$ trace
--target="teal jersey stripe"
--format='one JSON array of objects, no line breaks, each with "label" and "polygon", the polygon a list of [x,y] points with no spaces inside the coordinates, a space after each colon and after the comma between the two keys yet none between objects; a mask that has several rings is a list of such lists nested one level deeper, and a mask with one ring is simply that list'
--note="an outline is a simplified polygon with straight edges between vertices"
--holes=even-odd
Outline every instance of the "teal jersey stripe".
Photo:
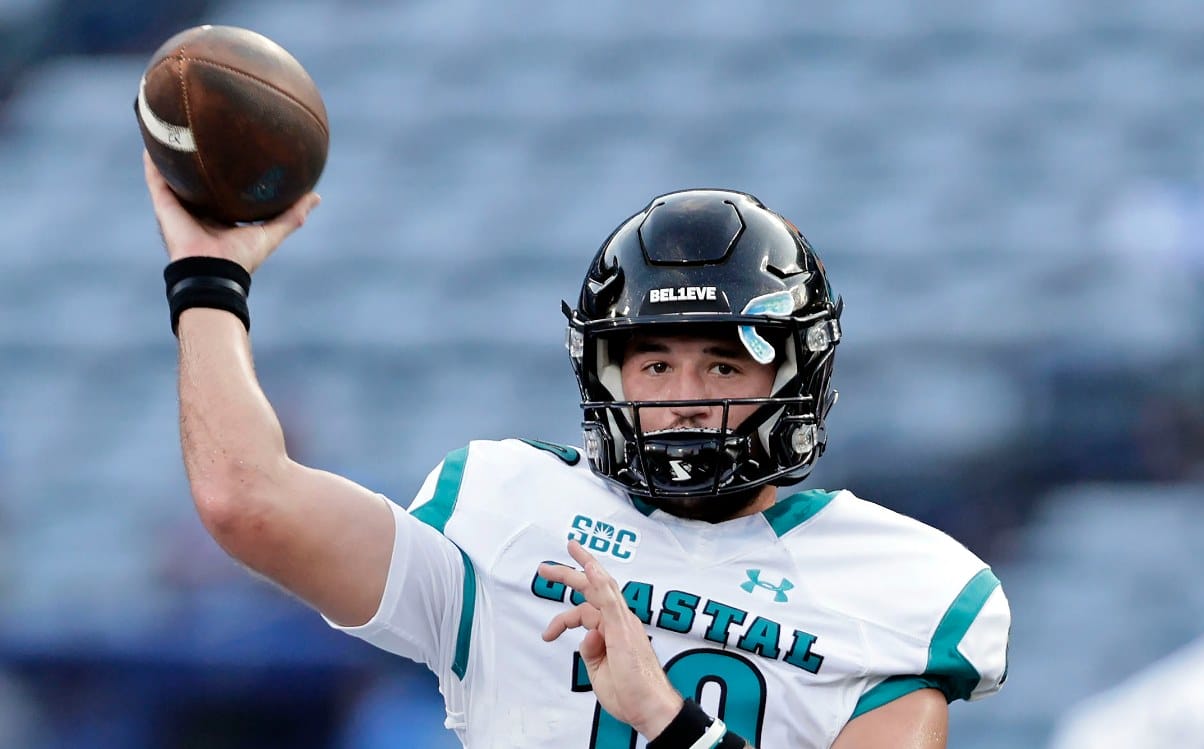
[{"label": "teal jersey stripe", "polygon": [[575,448],[535,439],[520,438],[522,442],[541,450],[554,454],[564,462],[569,465],[576,465],[580,460],[580,453]]},{"label": "teal jersey stripe", "polygon": [[463,584],[462,599],[462,606],[457,635],[455,653],[452,665],[452,672],[462,681],[466,673],[470,652],[472,628],[475,612],[476,588],[476,578],[475,567],[466,553],[461,549],[465,572]]},{"label": "teal jersey stripe", "polygon": [[921,676],[893,676],[864,693],[859,700],[849,720],[924,687],[941,690],[948,702],[968,698],[980,679],[980,675],[971,663],[958,651],[957,647],[1000,582],[988,568],[977,573],[964,587],[944,614],[932,637],[925,674]]},{"label": "teal jersey stripe", "polygon": [[937,688],[944,692],[943,686],[938,680],[926,677],[916,676],[895,676],[887,679],[863,694],[859,700],[851,716],[850,720],[912,692],[925,688]]},{"label": "teal jersey stripe", "polygon": [[466,447],[449,453],[445,459],[438,479],[433,497],[429,501],[418,508],[412,513],[414,517],[443,533],[455,507],[463,478],[465,466],[468,455],[468,448]]},{"label": "teal jersey stripe", "polygon": [[968,582],[949,607],[934,632],[929,650],[929,657],[925,676],[939,679],[942,683],[947,700],[967,699],[980,680],[980,675],[974,667],[958,650],[959,644],[1000,582],[990,569],[983,569]]},{"label": "teal jersey stripe", "polygon": [[641,498],[634,495],[629,495],[632,505],[642,514],[646,517],[650,516],[657,508]]},{"label": "teal jersey stripe", "polygon": [[824,509],[838,493],[819,489],[815,489],[795,494],[780,500],[762,513],[778,537],[779,537],[813,517]]},{"label": "teal jersey stripe", "polygon": [[[464,474],[469,449],[465,447],[448,454],[443,463],[432,498],[411,513],[414,517],[443,533],[456,505]],[[466,553],[460,549],[464,567],[462,602],[452,672],[462,680],[466,673],[470,650],[472,626],[475,613],[476,589],[476,575],[474,566]]]}]

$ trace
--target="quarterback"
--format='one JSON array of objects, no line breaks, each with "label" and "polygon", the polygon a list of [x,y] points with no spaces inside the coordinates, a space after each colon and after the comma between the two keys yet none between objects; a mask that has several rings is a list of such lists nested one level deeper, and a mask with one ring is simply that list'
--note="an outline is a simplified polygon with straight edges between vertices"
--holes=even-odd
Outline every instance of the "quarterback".
[{"label": "quarterback", "polygon": [[618,226],[593,257],[575,304],[564,303],[568,356],[580,387],[583,440],[578,448],[525,439],[473,442],[450,453],[431,473],[407,509],[346,479],[295,463],[287,453],[276,416],[255,379],[248,333],[250,276],[318,202],[312,193],[270,223],[229,228],[194,219],[147,160],[146,179],[170,259],[165,275],[173,329],[179,337],[180,430],[185,463],[199,519],[229,554],[307,601],[333,626],[393,653],[424,663],[438,676],[450,727],[467,747],[707,749],[741,747],[866,749],[947,746],[947,703],[993,694],[1004,682],[1010,609],[989,567],[951,537],[844,491],[789,490],[806,477],[826,445],[825,417],[837,399],[831,381],[842,306],[816,253],[795,226],[744,192],[693,190],[664,194]]}]

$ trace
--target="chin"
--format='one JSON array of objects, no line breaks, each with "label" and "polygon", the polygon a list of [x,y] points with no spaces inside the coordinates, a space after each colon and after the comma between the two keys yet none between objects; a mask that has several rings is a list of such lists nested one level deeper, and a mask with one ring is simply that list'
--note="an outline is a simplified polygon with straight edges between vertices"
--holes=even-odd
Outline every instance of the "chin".
[{"label": "chin", "polygon": [[716,523],[731,519],[744,513],[758,498],[763,487],[758,487],[729,495],[720,496],[653,498],[644,498],[645,501],[667,513],[681,518]]}]

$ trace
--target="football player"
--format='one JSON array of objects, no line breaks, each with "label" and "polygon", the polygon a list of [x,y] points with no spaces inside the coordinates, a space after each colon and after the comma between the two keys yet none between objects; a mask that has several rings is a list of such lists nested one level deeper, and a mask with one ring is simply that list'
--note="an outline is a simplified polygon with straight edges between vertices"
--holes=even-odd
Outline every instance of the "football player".
[{"label": "football player", "polygon": [[248,335],[250,275],[317,204],[314,194],[262,226],[223,227],[199,221],[184,209],[148,160],[145,174],[171,262],[165,272],[173,329],[179,337],[180,430],[195,507],[208,531],[235,558],[296,594],[336,627],[388,651],[425,663],[439,678],[451,727],[468,747],[701,749],[707,747],[944,747],[948,701],[991,695],[1005,680],[1009,609],[998,581],[984,562],[943,533],[843,491],[777,491],[804,479],[826,445],[825,417],[837,399],[831,381],[842,306],[818,257],[795,226],[746,193],[696,189],[662,195],[619,225],[594,256],[575,304],[565,304],[568,355],[580,386],[584,434],[580,448],[520,439],[475,442],[451,452],[431,473],[407,509],[346,479],[298,464],[288,456],[276,416],[256,381]]}]

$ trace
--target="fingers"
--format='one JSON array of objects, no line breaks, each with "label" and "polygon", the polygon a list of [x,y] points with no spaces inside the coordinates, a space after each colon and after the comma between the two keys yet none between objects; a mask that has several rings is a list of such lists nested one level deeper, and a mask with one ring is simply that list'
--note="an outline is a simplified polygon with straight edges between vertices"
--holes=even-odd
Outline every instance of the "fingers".
[{"label": "fingers", "polygon": [[570,541],[568,545],[569,554],[585,569],[580,570],[564,565],[544,563],[539,566],[539,574],[549,581],[562,583],[583,595],[590,604],[613,614],[626,609],[626,603],[622,596],[617,583],[596,559],[576,541]]},{"label": "fingers", "polygon": [[575,540],[569,540],[567,547],[569,553],[583,568],[591,562],[596,562],[596,558],[586,550],[582,544]]},{"label": "fingers", "polygon": [[143,149],[142,158],[144,166],[144,175],[147,183],[152,191],[160,184],[165,185],[165,181],[152,160],[147,150]]},{"label": "fingers", "polygon": [[572,608],[555,616],[549,623],[542,635],[542,639],[549,642],[554,640],[569,629],[584,627],[589,630],[596,630],[601,625],[601,612],[594,606],[586,602]]},{"label": "fingers", "polygon": [[562,583],[584,596],[586,601],[554,617],[549,623],[542,636],[545,641],[553,641],[570,628],[584,627],[599,636],[596,644],[604,650],[603,640],[597,631],[603,626],[604,616],[627,616],[629,612],[617,584],[597,560],[576,541],[570,541],[568,547],[570,555],[586,569],[582,570],[560,564],[544,563],[539,566],[538,574],[549,581]]},{"label": "fingers", "polygon": [[177,221],[184,218],[192,222],[192,217],[182,205],[151,159],[148,152],[143,149],[144,175],[154,210],[161,223],[168,220]]},{"label": "fingers", "polygon": [[584,594],[584,589],[588,584],[588,578],[583,571],[564,565],[558,564],[542,563],[538,568],[538,574],[549,581],[561,583]]},{"label": "fingers", "polygon": [[590,630],[586,635],[578,647],[578,651],[587,664],[591,664],[595,663],[605,655],[607,651],[606,642],[603,633],[599,630]]},{"label": "fingers", "polygon": [[645,637],[641,623],[630,610],[617,582],[593,556],[575,540],[568,543],[569,554],[585,569],[581,570],[560,564],[544,563],[539,566],[538,574],[549,581],[563,583],[586,598],[584,602],[554,617],[549,623],[542,636],[545,641],[555,640],[568,629],[583,627],[600,637],[589,640],[603,650],[605,638],[601,637],[603,630],[609,631],[624,641],[632,637]]},{"label": "fingers", "polygon": [[[151,159],[145,148],[143,152],[144,174],[156,213],[163,217],[185,216],[192,219],[192,215],[186,210]],[[297,202],[281,215],[262,225],[272,243],[277,244],[303,224],[311,211],[320,201],[320,196],[313,191],[300,198]]]},{"label": "fingers", "polygon": [[627,606],[616,581],[594,557],[578,541],[572,540],[568,545],[569,554],[585,569],[579,570],[565,565],[542,563],[539,568],[539,574],[549,581],[562,583],[583,595],[590,604],[611,614],[627,610]]},{"label": "fingers", "polygon": [[148,151],[144,149],[142,153],[142,158],[144,166],[144,175],[148,186],[152,186],[156,183],[162,180],[162,178],[149,155]]},{"label": "fingers", "polygon": [[250,272],[254,272],[266,258],[280,246],[284,239],[304,224],[309,214],[320,201],[320,197],[312,191],[301,198],[283,213],[269,221],[255,224],[232,226],[195,216],[188,210],[172,190],[145,150],[143,156],[145,179],[164,243],[172,260],[194,255],[224,258],[239,263]]},{"label": "fingers", "polygon": [[271,220],[261,225],[268,245],[273,248],[282,243],[285,238],[303,225],[309,214],[319,203],[321,199],[317,193],[310,192],[298,200],[295,204],[282,214]]},{"label": "fingers", "polygon": [[569,541],[568,550],[570,554],[583,568],[587,584],[582,588],[576,588],[592,603],[608,615],[620,615],[629,609],[616,581],[594,557],[577,540]]}]

